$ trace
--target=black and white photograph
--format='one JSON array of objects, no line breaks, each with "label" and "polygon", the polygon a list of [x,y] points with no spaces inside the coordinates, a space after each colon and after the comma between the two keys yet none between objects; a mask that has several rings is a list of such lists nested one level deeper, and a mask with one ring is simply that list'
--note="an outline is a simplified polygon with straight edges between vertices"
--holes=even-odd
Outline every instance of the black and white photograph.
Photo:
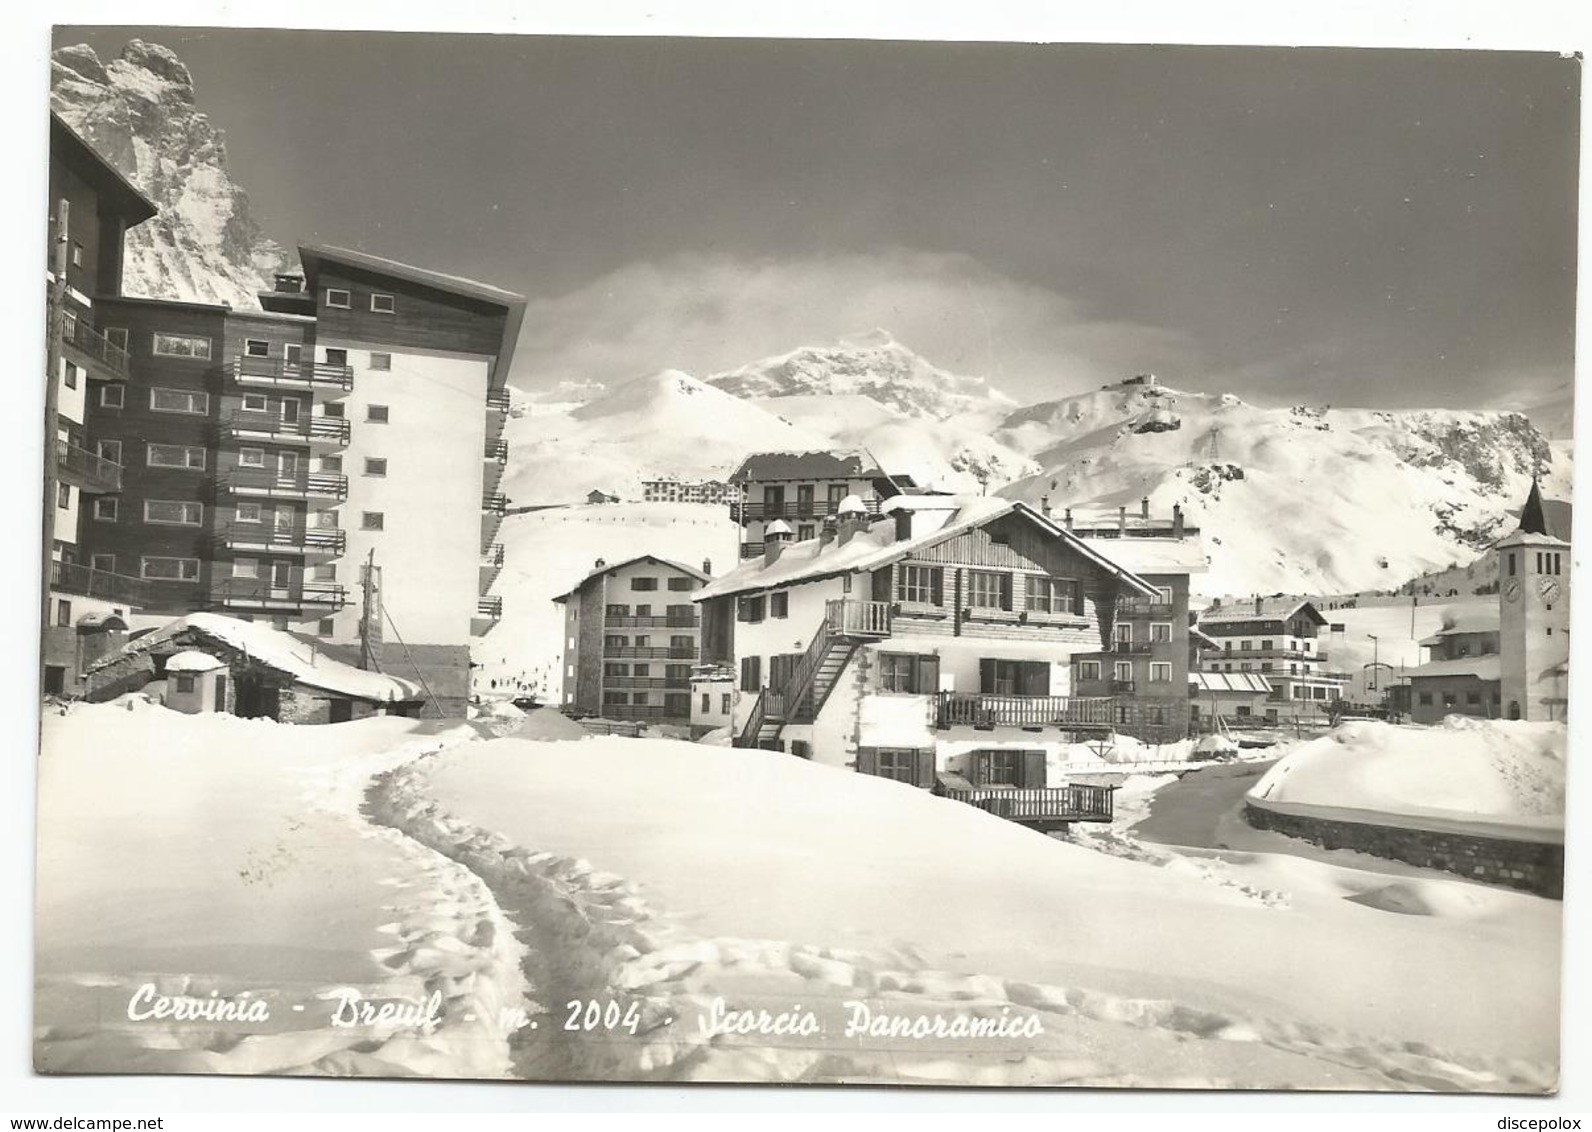
[{"label": "black and white photograph", "polygon": [[1566,878],[1581,56],[1560,50],[448,32],[57,23],[48,42],[48,151],[14,149],[43,192],[28,197],[45,249],[42,541],[19,533],[39,604],[37,757],[32,902],[31,1073],[42,1077],[195,1076],[613,1084],[1476,1095],[1520,1107],[1561,1091]]}]

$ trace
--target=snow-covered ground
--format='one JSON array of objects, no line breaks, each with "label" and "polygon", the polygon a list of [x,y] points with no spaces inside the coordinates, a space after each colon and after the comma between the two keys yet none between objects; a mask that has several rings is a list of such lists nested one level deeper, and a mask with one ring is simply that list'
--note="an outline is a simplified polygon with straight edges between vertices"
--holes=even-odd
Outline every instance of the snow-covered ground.
[{"label": "snow-covered ground", "polygon": [[1449,715],[1440,727],[1404,726],[1373,722],[1343,724],[1326,736],[1294,747],[1250,792],[1255,799],[1298,807],[1377,814],[1393,821],[1497,831],[1504,827],[1562,837],[1564,827],[1566,726],[1558,723],[1486,720]]},{"label": "snow-covered ground", "polygon": [[[520,947],[484,885],[468,872],[406,838],[362,820],[359,809],[370,774],[429,750],[479,737],[471,726],[385,717],[316,728],[216,715],[188,716],[128,696],[117,703],[46,712],[39,772],[36,959],[35,1066],[48,1072],[176,1072],[493,1077],[509,1071],[508,1048],[497,1011],[521,1000]],[[439,993],[434,1024],[336,1026],[333,1018],[359,1009],[350,993],[367,1003],[420,1004]],[[246,1024],[156,1017],[160,1010],[221,1001],[269,1015]]]}]

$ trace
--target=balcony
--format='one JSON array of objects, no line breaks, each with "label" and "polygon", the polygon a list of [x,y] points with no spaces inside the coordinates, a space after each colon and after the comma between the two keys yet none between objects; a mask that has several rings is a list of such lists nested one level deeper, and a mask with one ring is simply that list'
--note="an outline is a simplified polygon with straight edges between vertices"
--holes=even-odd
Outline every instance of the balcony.
[{"label": "balcony", "polygon": [[606,658],[664,659],[693,660],[698,652],[695,646],[674,646],[662,647],[609,645],[605,643],[602,654]]},{"label": "balcony", "polygon": [[482,500],[482,511],[497,514],[503,514],[507,513],[508,500],[505,494],[493,492],[484,492]]},{"label": "balcony", "polygon": [[345,531],[333,528],[281,527],[263,523],[234,522],[222,525],[215,537],[218,547],[227,551],[287,554],[296,554],[308,557],[336,557],[344,554],[346,542]]},{"label": "balcony", "polygon": [[80,316],[68,316],[61,343],[65,359],[81,367],[92,379],[125,381],[129,375],[129,354],[126,349],[111,342]]},{"label": "balcony", "polygon": [[481,565],[501,567],[505,561],[505,549],[503,543],[492,543],[487,546],[483,552]]},{"label": "balcony", "polygon": [[891,634],[892,604],[884,602],[843,599],[831,599],[826,602],[826,629],[830,634],[843,637],[883,638]]},{"label": "balcony", "polygon": [[486,397],[486,405],[489,410],[507,413],[511,406],[511,396],[507,388],[488,390]]},{"label": "balcony", "polygon": [[120,465],[62,439],[57,439],[56,470],[60,481],[74,486],[87,493],[94,494],[120,492],[122,484],[122,469]]},{"label": "balcony", "polygon": [[937,697],[936,726],[941,729],[957,726],[969,726],[979,729],[1002,727],[1034,728],[1053,727],[1069,730],[1109,730],[1115,723],[1114,701],[1107,697],[1030,696],[978,693],[940,692]]},{"label": "balcony", "polygon": [[55,561],[51,565],[51,589],[63,593],[95,598],[116,604],[137,608],[152,604],[151,583],[142,578],[101,571],[75,563]]},{"label": "balcony", "polygon": [[293,444],[304,444],[312,447],[337,448],[346,447],[350,437],[350,425],[346,419],[329,417],[301,417],[295,420],[286,420],[273,413],[240,410],[232,414],[220,427],[224,438],[241,441],[264,441]]},{"label": "balcony", "polygon": [[477,616],[495,620],[502,620],[503,600],[501,596],[491,595],[479,597],[478,601]]},{"label": "balcony", "polygon": [[700,615],[694,612],[689,615],[668,615],[646,616],[611,615],[605,616],[604,621],[605,626],[616,628],[668,628],[691,629],[700,627]]},{"label": "balcony", "polygon": [[[731,504],[732,520],[741,522],[780,519],[799,519],[822,520],[837,513],[838,501],[815,500],[738,502]],[[877,517],[880,513],[881,502],[875,495],[862,496],[862,501],[870,517]]]},{"label": "balcony", "polygon": [[274,585],[270,579],[242,577],[228,577],[215,581],[210,600],[215,608],[277,612],[307,611],[333,612],[344,608],[348,602],[347,590],[339,584],[296,580],[285,586]]},{"label": "balcony", "polygon": [[495,440],[486,440],[484,448],[484,459],[506,464],[508,456],[508,444],[506,440],[497,439]]},{"label": "balcony", "polygon": [[1316,661],[1325,661],[1328,657],[1327,651],[1309,651],[1291,648],[1247,649],[1234,648],[1230,650],[1223,649],[1220,658],[1246,659],[1257,658],[1271,660]]},{"label": "balcony", "polygon": [[1175,613],[1175,606],[1169,603],[1153,602],[1143,602],[1132,600],[1126,600],[1118,603],[1117,612],[1119,617],[1126,617],[1160,619],[1171,619]]},{"label": "balcony", "polygon": [[261,469],[236,468],[222,476],[219,485],[222,492],[236,496],[304,499],[308,500],[345,501],[347,496],[348,480],[346,476],[334,473],[314,473],[302,470],[287,474]]},{"label": "balcony", "polygon": [[1054,788],[961,787],[947,784],[950,776],[943,776],[935,792],[950,800],[969,804],[1001,818],[1022,824],[1040,826],[1064,825],[1076,821],[1109,822],[1113,820],[1114,786],[1076,785]]},{"label": "balcony", "polygon": [[1110,692],[1117,694],[1132,694],[1136,688],[1136,682],[1133,680],[1112,680],[1109,683]]},{"label": "balcony", "polygon": [[680,678],[658,677],[621,677],[604,675],[603,684],[604,688],[625,689],[668,689],[689,692],[691,680],[687,677]]},{"label": "balcony", "polygon": [[239,356],[233,360],[230,371],[235,384],[250,388],[266,388],[329,393],[333,395],[350,391],[354,382],[351,366],[280,359]]}]

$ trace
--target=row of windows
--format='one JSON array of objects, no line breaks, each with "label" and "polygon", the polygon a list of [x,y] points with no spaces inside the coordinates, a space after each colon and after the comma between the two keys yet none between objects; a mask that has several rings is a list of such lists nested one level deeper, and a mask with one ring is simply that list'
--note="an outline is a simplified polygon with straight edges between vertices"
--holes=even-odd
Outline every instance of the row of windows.
[{"label": "row of windows", "polygon": [[[1082,586],[1074,579],[1032,576],[1028,579],[1026,607],[1029,611],[1054,614],[1079,614],[1083,611]],[[968,607],[1010,611],[1014,609],[1014,581],[1010,572],[967,570],[964,576],[964,602]],[[917,565],[903,565],[896,572],[895,601],[905,604],[944,606],[945,585],[943,568]]]},{"label": "row of windows", "polygon": [[[650,592],[659,590],[659,579],[655,576],[635,576],[630,579],[632,592]],[[679,576],[673,576],[666,579],[668,590],[674,592],[687,592],[696,588],[696,580],[692,578]]]},{"label": "row of windows", "polygon": [[[1285,641],[1282,647],[1287,650],[1296,649],[1303,652],[1310,652],[1312,642],[1308,639],[1302,639],[1295,644]],[[1260,639],[1258,651],[1266,652],[1274,650],[1274,639]],[[1253,642],[1249,640],[1241,640],[1236,645],[1237,651],[1251,651]],[[1223,652],[1234,652],[1235,645],[1232,640],[1225,640],[1223,644]]]},{"label": "row of windows", "polygon": [[[607,617],[653,617],[653,606],[649,604],[638,604],[633,607],[627,604],[607,604],[605,612]],[[670,618],[682,618],[688,621],[695,617],[695,608],[689,604],[671,604],[665,607],[665,615]]]},{"label": "row of windows", "polygon": [[766,616],[770,619],[786,619],[789,615],[789,593],[782,591],[766,595],[740,598],[737,607],[737,619],[744,622],[755,623],[762,622]]},{"label": "row of windows", "polygon": [[[1562,555],[1558,552],[1550,552],[1539,551],[1535,553],[1536,574],[1560,575],[1562,571]],[[1509,577],[1517,574],[1517,561],[1515,551],[1509,551],[1506,556],[1506,570]]]},{"label": "row of windows", "polygon": [[[700,698],[700,714],[709,715],[713,714],[712,705],[712,693],[703,692]],[[719,714],[727,716],[731,714],[732,708],[732,693],[721,693]]]},{"label": "row of windows", "polygon": [[[352,309],[352,294],[350,290],[337,288],[325,288],[325,305],[330,308],[341,309]],[[369,309],[371,313],[395,314],[395,298],[392,294],[372,293],[369,297]]]},{"label": "row of windows", "polygon": [[[206,392],[153,387],[149,391],[149,408],[155,412],[202,416],[208,415],[210,410],[210,395]],[[100,390],[100,404],[102,408],[121,409],[126,407],[126,385],[108,384]],[[267,413],[271,411],[270,399],[264,394],[250,393],[241,397],[241,411],[252,413]],[[283,420],[296,423],[303,408],[300,399],[291,397],[280,400],[278,411]],[[390,406],[370,403],[366,408],[366,422],[371,423],[390,423]],[[328,402],[323,405],[324,416],[332,418],[344,418],[346,406],[340,402]]]},{"label": "row of windows", "polygon": [[[272,357],[272,343],[262,339],[244,339],[244,356],[259,359],[268,359]],[[392,367],[392,356],[390,352],[373,352],[367,354],[369,369],[373,371],[390,371]],[[346,367],[349,363],[349,351],[345,348],[327,347],[323,352],[325,362],[329,365]],[[302,362],[302,345],[295,343],[283,343],[283,359],[289,366],[296,366]]]},{"label": "row of windows", "polygon": [[[203,526],[203,504],[197,502],[146,500],[143,507],[143,522],[166,525]],[[293,527],[297,512],[289,507],[271,512],[258,503],[238,502],[234,510],[234,522],[264,524],[273,519],[280,526]],[[120,499],[101,495],[94,500],[94,520],[105,522],[120,522]],[[385,529],[385,512],[365,511],[361,513],[361,530],[380,531]],[[338,512],[334,510],[318,512],[317,527],[334,530],[338,525]]]},{"label": "row of windows", "polygon": [[[1173,640],[1172,631],[1173,625],[1168,622],[1152,622],[1149,626],[1149,641],[1153,643],[1169,643]],[[1129,644],[1133,642],[1134,636],[1134,625],[1129,622],[1119,622],[1113,627],[1114,638],[1118,643]]]},{"label": "row of windows", "polygon": [[[1227,661],[1224,668],[1221,663],[1213,663],[1210,667],[1210,671],[1232,671],[1248,672],[1257,670],[1257,666],[1251,662],[1247,661],[1237,662],[1235,670],[1235,662]],[[1258,672],[1270,672],[1274,671],[1273,661],[1263,661],[1258,663]],[[1301,665],[1297,663],[1288,663],[1288,675],[1301,675]],[[1304,675],[1311,675],[1312,671],[1306,665]],[[1280,661],[1274,670],[1281,674]]]},{"label": "row of windows", "polygon": [[[1077,661],[1078,679],[1082,681],[1097,681],[1101,679],[1102,662],[1095,660]],[[1170,683],[1172,679],[1172,664],[1168,662],[1151,662],[1148,667],[1150,683]],[[1131,682],[1134,678],[1132,661],[1113,661],[1112,680],[1119,682]]]},{"label": "row of windows", "polygon": [[[647,678],[652,676],[651,665],[647,663],[637,663],[605,662],[604,667],[604,675],[610,677],[630,677]],[[690,678],[691,666],[687,664],[665,664],[663,674],[666,679],[686,680]]]},{"label": "row of windows", "polygon": [[[1483,705],[1483,696],[1479,690],[1470,690],[1465,693],[1465,704],[1475,707]],[[1452,692],[1446,692],[1441,694],[1443,707],[1453,707],[1457,705],[1457,694]],[[1418,694],[1418,703],[1423,706],[1434,706],[1434,694],[1430,692],[1422,692]],[[1495,710],[1500,702],[1499,692],[1491,692],[1490,700],[1492,706]]]}]

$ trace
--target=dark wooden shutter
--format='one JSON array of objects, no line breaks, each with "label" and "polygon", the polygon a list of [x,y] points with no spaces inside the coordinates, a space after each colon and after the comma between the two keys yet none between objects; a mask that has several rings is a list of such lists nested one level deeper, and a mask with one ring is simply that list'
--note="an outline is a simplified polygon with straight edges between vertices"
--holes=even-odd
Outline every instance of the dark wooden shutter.
[{"label": "dark wooden shutter", "polygon": [[915,785],[921,788],[930,789],[935,785],[935,751],[931,748],[915,750]]},{"label": "dark wooden shutter", "polygon": [[857,769],[859,773],[874,775],[878,773],[877,749],[873,747],[859,747],[857,754]]},{"label": "dark wooden shutter", "polygon": [[936,567],[931,570],[931,586],[932,600],[935,605],[944,605],[943,582],[943,569]]},{"label": "dark wooden shutter", "polygon": [[980,787],[986,784],[989,778],[991,753],[987,751],[974,751],[971,756],[970,763],[972,786]]},{"label": "dark wooden shutter", "polygon": [[916,690],[917,694],[932,695],[939,691],[939,657],[935,655],[924,655],[917,658],[917,683]]},{"label": "dark wooden shutter", "polygon": [[1026,789],[1037,789],[1046,787],[1046,777],[1045,754],[1043,750],[1021,751],[1021,765],[1019,787]]},{"label": "dark wooden shutter", "polygon": [[982,657],[979,661],[979,680],[980,684],[979,691],[984,694],[993,694],[996,689],[996,660]]}]

